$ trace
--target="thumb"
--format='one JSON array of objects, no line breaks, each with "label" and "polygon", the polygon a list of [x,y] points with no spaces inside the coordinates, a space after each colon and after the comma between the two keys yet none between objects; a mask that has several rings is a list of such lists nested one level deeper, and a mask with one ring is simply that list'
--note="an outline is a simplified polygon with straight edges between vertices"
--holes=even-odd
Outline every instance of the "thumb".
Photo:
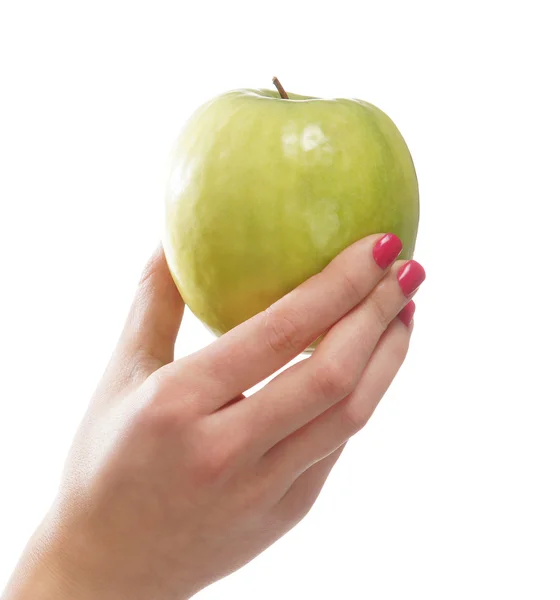
[{"label": "thumb", "polygon": [[184,303],[171,276],[162,247],[160,245],[150,259],[144,269],[129,314],[119,341],[116,355],[126,359],[131,359],[136,368],[140,367],[143,374],[147,375],[173,360],[175,344],[184,311]]}]

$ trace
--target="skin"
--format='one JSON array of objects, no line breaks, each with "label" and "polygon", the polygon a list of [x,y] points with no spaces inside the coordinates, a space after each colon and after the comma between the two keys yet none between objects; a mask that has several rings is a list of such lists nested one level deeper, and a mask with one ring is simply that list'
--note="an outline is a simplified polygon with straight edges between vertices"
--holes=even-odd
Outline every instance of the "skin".
[{"label": "skin", "polygon": [[322,99],[290,94],[290,100],[281,99],[275,90],[238,90],[222,95],[201,107],[187,123],[172,152],[166,196],[166,231],[164,246],[171,272],[188,307],[218,336],[260,312],[326,266],[342,250],[361,238],[383,230],[397,235],[403,242],[402,258],[412,258],[417,233],[419,210],[417,178],[410,153],[396,126],[387,115],[370,103],[348,99]]},{"label": "skin", "polygon": [[[193,355],[174,360],[174,346],[185,306],[171,277],[162,250],[158,250],[147,265],[122,334],[71,448],[58,495],[23,555],[2,600],[183,600],[247,563],[300,521],[311,508],[348,439],[365,425],[405,359],[412,329],[397,317],[408,302],[397,281],[397,271],[405,261],[399,260],[383,271],[372,258],[372,247],[381,235],[363,238],[340,254],[325,269],[270,307]],[[252,396],[245,398],[243,392],[287,364],[324,331],[328,331],[314,354],[283,371]]]}]

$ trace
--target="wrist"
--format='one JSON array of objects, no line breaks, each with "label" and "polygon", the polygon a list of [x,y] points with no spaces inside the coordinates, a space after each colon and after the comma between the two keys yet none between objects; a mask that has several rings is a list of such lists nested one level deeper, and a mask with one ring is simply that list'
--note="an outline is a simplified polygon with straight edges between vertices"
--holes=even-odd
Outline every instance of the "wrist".
[{"label": "wrist", "polygon": [[88,591],[80,580],[80,576],[72,570],[64,554],[60,538],[46,520],[40,526],[30,540],[21,557],[3,595],[1,600],[27,600],[31,597],[35,600],[93,600],[93,595]]}]

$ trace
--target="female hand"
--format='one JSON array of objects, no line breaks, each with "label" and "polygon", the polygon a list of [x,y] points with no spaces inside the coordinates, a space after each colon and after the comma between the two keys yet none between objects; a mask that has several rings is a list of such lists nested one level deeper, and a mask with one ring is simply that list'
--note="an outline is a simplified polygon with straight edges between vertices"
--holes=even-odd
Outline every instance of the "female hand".
[{"label": "female hand", "polygon": [[[27,549],[6,592],[5,599],[142,600],[182,600],[245,564],[295,525],[309,511],[348,439],[365,425],[406,357],[415,305],[409,300],[425,277],[422,267],[414,261],[395,261],[402,245],[394,235],[378,235],[365,238],[345,250],[321,272],[269,308],[191,356],[173,361],[174,345],[182,317],[183,303],[171,278],[161,249],[148,264],[119,343],[72,446],[58,497]],[[242,394],[289,362],[326,331],[325,337],[311,356],[286,369],[249,398]]]}]

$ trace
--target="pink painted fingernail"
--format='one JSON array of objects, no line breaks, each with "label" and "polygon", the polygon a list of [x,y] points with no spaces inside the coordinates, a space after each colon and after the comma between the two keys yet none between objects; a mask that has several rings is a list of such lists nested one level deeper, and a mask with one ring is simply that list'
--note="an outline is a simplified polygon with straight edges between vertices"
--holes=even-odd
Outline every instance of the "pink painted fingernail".
[{"label": "pink painted fingernail", "polygon": [[410,300],[404,308],[400,312],[398,315],[402,322],[408,327],[409,327],[413,319],[416,307],[414,301]]},{"label": "pink painted fingernail", "polygon": [[377,265],[383,269],[387,268],[398,256],[402,249],[402,242],[395,234],[387,234],[378,240],[373,249],[373,256]]},{"label": "pink painted fingernail", "polygon": [[416,291],[425,279],[426,275],[423,267],[419,263],[414,260],[410,260],[403,265],[399,270],[397,275],[397,279],[404,295],[409,296],[415,291]]}]

